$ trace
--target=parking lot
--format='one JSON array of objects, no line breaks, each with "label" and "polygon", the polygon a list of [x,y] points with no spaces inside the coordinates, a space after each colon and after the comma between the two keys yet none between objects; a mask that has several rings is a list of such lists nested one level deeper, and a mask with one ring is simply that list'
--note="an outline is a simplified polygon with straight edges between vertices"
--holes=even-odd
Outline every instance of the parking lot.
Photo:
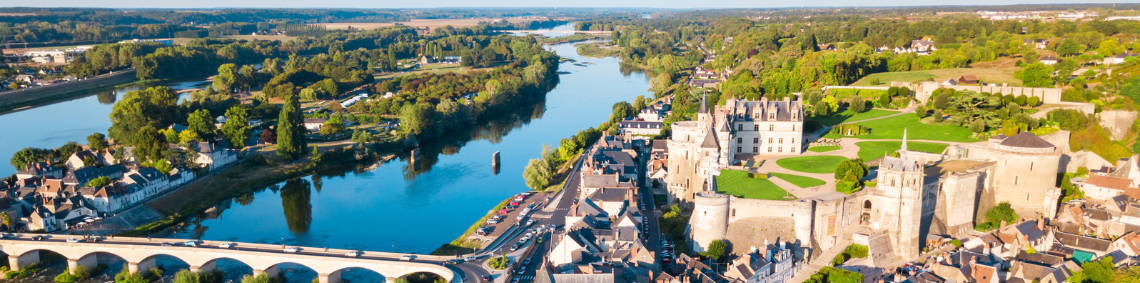
[{"label": "parking lot", "polygon": [[[508,231],[517,224],[524,226],[529,217],[520,218],[524,222],[519,224],[520,216],[526,210],[528,216],[541,209],[543,205],[547,200],[548,194],[542,193],[525,192],[516,195],[512,199],[508,206],[502,210],[493,212],[494,216],[486,222],[482,224],[481,228],[472,237],[482,238],[486,242],[493,241]],[[521,200],[517,197],[528,194]]]}]

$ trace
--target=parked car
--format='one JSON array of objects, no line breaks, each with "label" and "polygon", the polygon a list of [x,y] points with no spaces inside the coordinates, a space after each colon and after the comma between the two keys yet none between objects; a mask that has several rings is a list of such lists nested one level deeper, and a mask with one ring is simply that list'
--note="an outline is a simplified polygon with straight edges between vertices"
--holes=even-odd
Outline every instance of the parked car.
[{"label": "parked car", "polygon": [[80,240],[76,238],[70,238],[66,239],[66,242],[71,243],[76,243],[80,242]]},{"label": "parked car", "polygon": [[183,243],[185,244],[183,245],[190,247],[196,247],[198,245],[197,241],[187,241]]},{"label": "parked car", "polygon": [[519,202],[517,201],[515,201],[508,204],[511,206],[518,206],[519,204]]},{"label": "parked car", "polygon": [[298,253],[300,250],[300,248],[296,247],[288,247],[283,250],[283,251],[287,253]]},{"label": "parked car", "polygon": [[236,243],[225,243],[221,244],[217,247],[227,249],[232,248],[236,246]]},{"label": "parked car", "polygon": [[526,224],[527,225],[529,226],[530,225],[534,224],[536,221],[533,219],[529,220],[528,220]]},{"label": "parked car", "polygon": [[416,257],[413,255],[403,255],[405,256],[401,256],[400,259],[402,261],[411,261]]},{"label": "parked car", "polygon": [[518,268],[517,272],[516,270],[516,275],[523,275],[525,272],[526,271],[525,266]]},{"label": "parked car", "polygon": [[358,251],[349,251],[344,254],[344,256],[349,257],[359,257],[361,253]]}]

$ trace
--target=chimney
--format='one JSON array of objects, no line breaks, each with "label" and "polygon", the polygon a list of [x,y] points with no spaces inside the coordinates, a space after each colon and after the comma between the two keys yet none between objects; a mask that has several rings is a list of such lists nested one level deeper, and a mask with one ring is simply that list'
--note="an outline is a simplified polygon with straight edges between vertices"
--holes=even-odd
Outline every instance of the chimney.
[{"label": "chimney", "polygon": [[1043,231],[1044,230],[1045,220],[1043,216],[1041,218],[1040,216],[1037,222],[1037,227],[1038,229]]},{"label": "chimney", "polygon": [[651,269],[648,273],[649,277],[649,279],[655,281],[654,273]]},{"label": "chimney", "polygon": [[1007,224],[1008,223],[1004,220],[1002,220],[1000,224],[1000,230],[1004,230],[1006,228]]}]

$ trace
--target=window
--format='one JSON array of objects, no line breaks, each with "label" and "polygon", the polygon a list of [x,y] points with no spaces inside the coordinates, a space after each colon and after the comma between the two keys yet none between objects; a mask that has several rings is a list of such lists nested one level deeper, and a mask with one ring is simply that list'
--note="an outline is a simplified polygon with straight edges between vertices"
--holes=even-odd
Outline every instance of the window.
[{"label": "window", "polygon": [[759,138],[753,138],[753,143],[756,144],[754,143],[759,143]]},{"label": "window", "polygon": [[752,152],[754,153],[758,153],[758,147],[752,147]]},{"label": "window", "polygon": [[768,140],[768,143],[772,143],[773,141],[772,137],[771,139],[770,137]]},{"label": "window", "polygon": [[774,126],[775,125],[771,124],[769,126],[769,131],[774,131]]},{"label": "window", "polygon": [[737,138],[737,142],[738,144],[742,143],[742,138]]},{"label": "window", "polygon": [[792,125],[792,131],[795,131],[796,129],[796,125]]},{"label": "window", "polygon": [[1019,176],[1015,176],[1015,183],[1013,184],[1017,185],[1019,181]]},{"label": "window", "polygon": [[741,147],[737,147],[737,148],[736,152],[738,153],[742,152],[742,148]]},{"label": "window", "polygon": [[770,154],[772,151],[772,147],[768,147],[767,150]]},{"label": "window", "polygon": [[781,145],[783,142],[783,138],[779,138],[778,140]]},{"label": "window", "polygon": [[743,129],[743,124],[738,124],[738,131],[742,131]]},{"label": "window", "polygon": [[783,152],[782,148],[783,150],[782,146],[781,148],[778,148],[778,152],[782,153]]},{"label": "window", "polygon": [[789,152],[795,153],[796,151],[797,153],[796,147],[789,147]]},{"label": "window", "polygon": [[794,144],[795,144],[795,138],[791,138],[791,142],[789,143]]},{"label": "window", "polygon": [[1034,166],[1034,162],[1031,162],[1029,169],[1031,171],[1032,171]]},{"label": "window", "polygon": [[759,131],[759,126],[758,124],[754,124],[754,131]]}]

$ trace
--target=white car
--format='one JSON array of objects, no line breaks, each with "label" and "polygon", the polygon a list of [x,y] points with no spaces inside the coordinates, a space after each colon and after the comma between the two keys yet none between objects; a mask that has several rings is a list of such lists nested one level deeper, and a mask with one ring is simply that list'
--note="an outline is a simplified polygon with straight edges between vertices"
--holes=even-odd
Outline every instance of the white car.
[{"label": "white car", "polygon": [[221,244],[217,247],[227,249],[235,247],[237,245],[234,243],[225,243]]},{"label": "white car", "polygon": [[296,253],[300,251],[300,249],[296,247],[289,247],[284,249],[284,252],[289,253]]},{"label": "white car", "polygon": [[183,245],[190,247],[196,247],[198,243],[195,241],[187,241],[183,243],[185,244]]},{"label": "white car", "polygon": [[66,242],[71,243],[77,243],[81,241],[75,238],[68,238],[66,241]]},{"label": "white car", "polygon": [[360,256],[360,252],[356,251],[349,251],[344,254],[344,256],[349,257],[356,257]]},{"label": "white car", "polygon": [[526,224],[526,225],[530,226],[528,225],[531,225],[535,223],[535,220],[531,219],[532,220],[528,220]]},{"label": "white car", "polygon": [[414,259],[415,257],[412,255],[405,255],[400,257],[400,260],[405,261],[410,261]]}]

